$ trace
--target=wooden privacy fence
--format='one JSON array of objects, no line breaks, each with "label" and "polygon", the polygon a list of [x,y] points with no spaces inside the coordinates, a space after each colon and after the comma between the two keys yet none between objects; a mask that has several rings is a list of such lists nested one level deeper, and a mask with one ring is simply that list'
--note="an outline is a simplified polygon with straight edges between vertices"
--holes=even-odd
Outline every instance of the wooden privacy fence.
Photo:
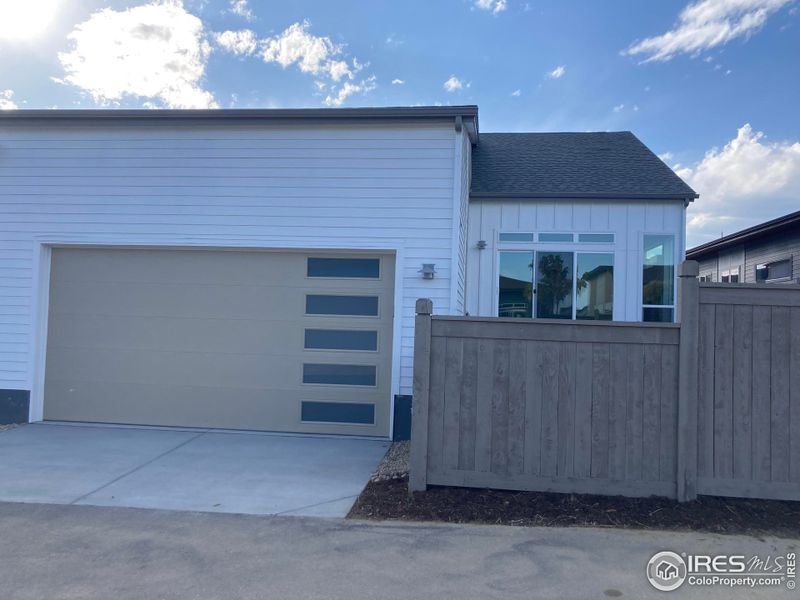
[{"label": "wooden privacy fence", "polygon": [[431,300],[418,300],[416,320],[410,487],[414,492],[435,485],[641,496],[657,495],[689,500],[701,494],[790,499],[800,499],[800,286],[773,287],[697,283],[697,263],[687,261],[680,267],[680,324],[531,320],[500,318],[432,316]]}]

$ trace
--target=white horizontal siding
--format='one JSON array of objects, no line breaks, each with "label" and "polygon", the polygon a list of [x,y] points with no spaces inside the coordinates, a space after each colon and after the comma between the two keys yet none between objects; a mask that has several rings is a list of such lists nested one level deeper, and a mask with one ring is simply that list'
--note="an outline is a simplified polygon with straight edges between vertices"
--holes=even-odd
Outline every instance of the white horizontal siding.
[{"label": "white horizontal siding", "polygon": [[[615,267],[614,274],[615,320],[638,321],[641,317],[642,256],[641,241],[644,233],[669,233],[676,236],[676,263],[684,256],[683,214],[685,209],[682,201],[587,201],[491,200],[475,199],[470,202],[469,235],[467,258],[467,309],[472,315],[493,316],[495,309],[497,234],[501,231],[538,232],[584,232],[615,233]],[[477,243],[480,239],[487,242],[486,250],[477,250]],[[607,246],[592,246],[587,244],[585,249],[603,251]],[[558,244],[548,244],[555,250]]]},{"label": "white horizontal siding", "polygon": [[[456,174],[454,132],[452,123],[417,123],[263,127],[198,124],[166,126],[95,124],[69,125],[6,125],[0,132],[0,388],[31,389],[33,367],[34,251],[38,242],[207,246],[339,248],[399,246],[403,261],[396,266],[403,280],[403,299],[396,309],[401,319],[400,393],[411,393],[414,305],[418,297],[432,297],[439,313],[450,313],[453,246],[453,197]],[[418,272],[423,262],[434,262],[438,273],[433,281],[423,281]]]}]

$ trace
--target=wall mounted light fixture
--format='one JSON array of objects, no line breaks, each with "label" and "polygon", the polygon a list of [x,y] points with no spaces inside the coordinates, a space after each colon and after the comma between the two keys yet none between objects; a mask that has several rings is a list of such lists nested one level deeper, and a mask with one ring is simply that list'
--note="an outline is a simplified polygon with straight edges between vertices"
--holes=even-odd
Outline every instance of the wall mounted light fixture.
[{"label": "wall mounted light fixture", "polygon": [[422,278],[427,280],[434,279],[435,272],[435,264],[431,263],[423,263],[422,269],[418,272],[422,274]]},{"label": "wall mounted light fixture", "polygon": [[476,245],[477,249],[482,250],[486,249],[487,248],[487,244],[486,240],[479,240]]}]

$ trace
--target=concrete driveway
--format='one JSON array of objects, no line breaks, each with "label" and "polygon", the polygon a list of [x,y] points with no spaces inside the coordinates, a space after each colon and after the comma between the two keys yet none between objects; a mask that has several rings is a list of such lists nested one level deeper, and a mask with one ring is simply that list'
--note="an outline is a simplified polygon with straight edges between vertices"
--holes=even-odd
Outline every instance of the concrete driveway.
[{"label": "concrete driveway", "polygon": [[251,514],[344,517],[389,446],[388,442],[379,440],[279,435],[272,434],[80,425],[34,424],[0,432],[0,502],[67,504]]}]

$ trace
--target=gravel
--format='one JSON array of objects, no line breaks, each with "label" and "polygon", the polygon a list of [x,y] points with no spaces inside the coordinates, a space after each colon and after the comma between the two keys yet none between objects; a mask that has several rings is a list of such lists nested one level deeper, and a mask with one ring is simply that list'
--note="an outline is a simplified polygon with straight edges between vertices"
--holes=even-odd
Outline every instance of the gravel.
[{"label": "gravel", "polygon": [[409,463],[410,441],[399,441],[392,444],[376,470],[370,478],[370,482],[379,482],[397,480],[407,478],[409,470]]},{"label": "gravel", "polygon": [[20,426],[23,424],[0,424],[0,432],[7,430],[9,430]]}]

